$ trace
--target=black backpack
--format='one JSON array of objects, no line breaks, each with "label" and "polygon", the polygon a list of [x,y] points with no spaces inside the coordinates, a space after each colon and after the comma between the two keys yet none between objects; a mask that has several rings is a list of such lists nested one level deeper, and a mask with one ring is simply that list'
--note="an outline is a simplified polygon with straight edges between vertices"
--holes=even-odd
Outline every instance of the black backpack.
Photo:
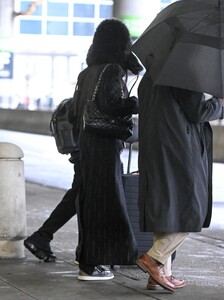
[{"label": "black backpack", "polygon": [[[77,118],[78,96],[78,85],[76,85],[74,96],[71,98],[64,99],[56,108],[53,113],[50,122],[50,130],[52,135],[55,139],[56,144],[58,152],[62,154],[69,154],[73,152],[78,150],[78,132],[76,124]],[[72,115],[72,123],[70,122],[71,118]]]}]

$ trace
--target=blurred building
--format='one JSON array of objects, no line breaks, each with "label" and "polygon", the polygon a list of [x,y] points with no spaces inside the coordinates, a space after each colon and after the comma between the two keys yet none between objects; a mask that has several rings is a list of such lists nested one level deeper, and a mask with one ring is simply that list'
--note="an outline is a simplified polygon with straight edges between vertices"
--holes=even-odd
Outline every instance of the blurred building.
[{"label": "blurred building", "polygon": [[125,22],[129,28],[133,38],[137,38],[153,19],[160,10],[170,3],[176,1],[166,0],[54,0],[31,1],[24,0],[0,0],[0,107],[11,108],[19,107],[33,109],[51,109],[63,99],[72,95],[77,75],[85,66],[86,54],[91,43],[95,29],[103,19],[115,16]]}]

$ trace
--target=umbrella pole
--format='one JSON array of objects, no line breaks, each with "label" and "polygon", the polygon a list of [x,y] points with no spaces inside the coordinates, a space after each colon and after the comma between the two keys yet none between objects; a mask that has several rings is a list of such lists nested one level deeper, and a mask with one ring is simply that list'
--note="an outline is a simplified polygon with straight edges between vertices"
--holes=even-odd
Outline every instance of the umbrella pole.
[{"label": "umbrella pole", "polygon": [[220,0],[218,0],[218,7],[220,7]]}]

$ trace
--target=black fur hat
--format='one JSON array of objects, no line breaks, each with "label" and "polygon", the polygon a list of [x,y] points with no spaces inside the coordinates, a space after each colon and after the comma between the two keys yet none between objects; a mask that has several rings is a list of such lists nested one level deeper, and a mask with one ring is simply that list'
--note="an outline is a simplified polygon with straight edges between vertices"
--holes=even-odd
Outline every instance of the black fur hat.
[{"label": "black fur hat", "polygon": [[88,52],[86,61],[88,66],[96,64],[113,63],[119,63],[126,71],[128,68],[128,62],[130,58],[131,49],[131,38],[128,29],[124,23],[117,19],[106,19],[98,25],[93,38],[93,42]]}]

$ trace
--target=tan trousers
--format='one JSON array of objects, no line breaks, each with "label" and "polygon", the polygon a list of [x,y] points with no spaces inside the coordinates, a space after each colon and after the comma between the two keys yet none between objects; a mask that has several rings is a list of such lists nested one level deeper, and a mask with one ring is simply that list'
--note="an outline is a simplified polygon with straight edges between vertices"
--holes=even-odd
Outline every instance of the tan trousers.
[{"label": "tan trousers", "polygon": [[164,271],[166,276],[168,276],[172,274],[171,267],[171,256],[174,251],[182,244],[189,234],[189,233],[185,232],[183,233],[169,233],[159,234],[155,233],[154,241],[153,246],[148,250],[147,254],[158,261],[164,265]]},{"label": "tan trousers", "polygon": [[170,256],[167,260],[164,265],[164,270],[165,276],[171,276],[172,274],[172,257]]}]

